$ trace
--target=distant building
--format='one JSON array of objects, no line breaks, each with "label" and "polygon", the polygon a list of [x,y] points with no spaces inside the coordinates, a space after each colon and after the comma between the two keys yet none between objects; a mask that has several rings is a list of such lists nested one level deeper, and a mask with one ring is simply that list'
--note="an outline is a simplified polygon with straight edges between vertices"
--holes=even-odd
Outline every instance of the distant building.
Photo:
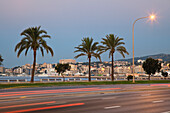
[{"label": "distant building", "polygon": [[46,68],[47,67],[47,63],[43,63],[40,67],[45,67]]},{"label": "distant building", "polygon": [[5,71],[5,73],[12,73],[13,72],[12,69],[8,68],[6,68]]},{"label": "distant building", "polygon": [[22,67],[18,67],[14,69],[13,68],[13,72],[17,74],[21,74],[23,71]]},{"label": "distant building", "polygon": [[25,66],[30,67],[32,65],[28,64],[25,64]]},{"label": "distant building", "polygon": [[142,63],[142,65],[145,60],[142,60],[141,59],[137,60],[138,63]]},{"label": "distant building", "polygon": [[5,68],[4,67],[0,67],[0,73],[4,73],[5,72]]},{"label": "distant building", "polygon": [[137,73],[144,73],[144,69],[143,69],[142,65],[138,65],[140,66],[135,66],[134,68],[134,72]]},{"label": "distant building", "polygon": [[59,63],[63,64],[67,64],[68,62],[68,64],[72,63],[76,63],[76,60],[70,59],[62,59],[58,61],[60,62]]},{"label": "distant building", "polygon": [[160,62],[162,62],[164,60],[162,59],[156,59]]}]

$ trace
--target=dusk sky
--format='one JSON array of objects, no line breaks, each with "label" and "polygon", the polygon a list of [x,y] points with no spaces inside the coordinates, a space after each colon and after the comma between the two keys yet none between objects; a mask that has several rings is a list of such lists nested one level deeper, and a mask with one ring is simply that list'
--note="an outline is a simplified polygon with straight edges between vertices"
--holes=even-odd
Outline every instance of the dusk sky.
[{"label": "dusk sky", "polygon": [[[38,52],[37,63],[57,63],[61,59],[74,59],[74,56],[78,54],[74,52],[74,47],[80,45],[82,37],[92,37],[96,41],[100,42],[102,38],[109,34],[114,34],[120,37],[124,38],[125,46],[130,54],[130,55],[125,58],[132,58],[132,25],[135,19],[142,17],[147,16],[152,13],[156,13],[156,21],[152,22],[147,19],[143,19],[138,21],[135,25],[135,56],[142,56],[163,53],[169,54],[170,52],[170,0],[0,0],[0,35],[1,39],[0,44],[0,53],[4,59],[3,66],[11,68],[12,67],[26,64],[27,63],[32,64],[33,60],[33,52],[29,50],[29,54],[25,57],[24,51],[18,59],[17,57],[17,53],[14,52],[15,45],[23,38],[19,35],[23,30],[30,27],[39,26],[43,29],[47,31],[52,38],[46,40],[49,45],[53,48],[54,54],[52,58],[50,54],[46,54],[42,58],[40,52]],[[88,62],[87,57],[81,57],[75,60],[78,62]],[[110,61],[107,53],[102,54],[102,61]],[[115,55],[115,59],[121,59],[123,58],[120,54],[116,52]],[[95,58],[91,60],[96,61]]]}]

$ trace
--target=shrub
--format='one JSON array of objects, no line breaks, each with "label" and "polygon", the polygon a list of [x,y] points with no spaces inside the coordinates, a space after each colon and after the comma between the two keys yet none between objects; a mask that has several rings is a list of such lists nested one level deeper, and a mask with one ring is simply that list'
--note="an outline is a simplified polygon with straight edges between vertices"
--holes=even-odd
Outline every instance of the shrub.
[{"label": "shrub", "polygon": [[133,76],[132,75],[128,75],[127,80],[130,81],[128,80],[133,79]]}]

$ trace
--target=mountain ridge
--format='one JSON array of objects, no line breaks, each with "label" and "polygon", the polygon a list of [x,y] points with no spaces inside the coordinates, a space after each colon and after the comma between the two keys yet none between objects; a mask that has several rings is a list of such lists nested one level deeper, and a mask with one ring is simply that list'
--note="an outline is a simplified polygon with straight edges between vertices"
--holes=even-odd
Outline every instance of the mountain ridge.
[{"label": "mountain ridge", "polygon": [[[162,59],[164,61],[170,61],[170,54],[159,53],[161,54],[149,55],[140,57],[136,57],[135,56],[134,61],[140,60],[138,59],[145,60],[150,57],[154,59]],[[115,61],[125,61],[132,62],[132,58],[128,58],[130,59],[120,59]]]}]

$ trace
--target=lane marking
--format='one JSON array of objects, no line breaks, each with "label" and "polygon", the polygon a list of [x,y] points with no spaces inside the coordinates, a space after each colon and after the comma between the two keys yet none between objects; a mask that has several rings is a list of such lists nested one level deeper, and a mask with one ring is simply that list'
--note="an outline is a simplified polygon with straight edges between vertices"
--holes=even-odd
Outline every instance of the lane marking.
[{"label": "lane marking", "polygon": [[120,106],[112,106],[108,107],[103,108],[105,109],[112,109],[122,107]]},{"label": "lane marking", "polygon": [[35,103],[27,104],[18,105],[14,105],[8,106],[0,107],[0,109],[10,108],[17,107],[29,106],[36,105],[47,104],[56,103],[56,101],[50,101],[48,102]]},{"label": "lane marking", "polygon": [[63,105],[51,106],[47,107],[35,108],[31,109],[19,110],[15,111],[5,112],[6,113],[17,113],[28,112],[41,110],[50,109],[59,108],[66,107],[77,106],[84,105],[84,103],[76,103],[72,104],[67,104]]},{"label": "lane marking", "polygon": [[160,103],[165,101],[163,100],[160,100],[156,101],[151,102],[153,103]]}]

